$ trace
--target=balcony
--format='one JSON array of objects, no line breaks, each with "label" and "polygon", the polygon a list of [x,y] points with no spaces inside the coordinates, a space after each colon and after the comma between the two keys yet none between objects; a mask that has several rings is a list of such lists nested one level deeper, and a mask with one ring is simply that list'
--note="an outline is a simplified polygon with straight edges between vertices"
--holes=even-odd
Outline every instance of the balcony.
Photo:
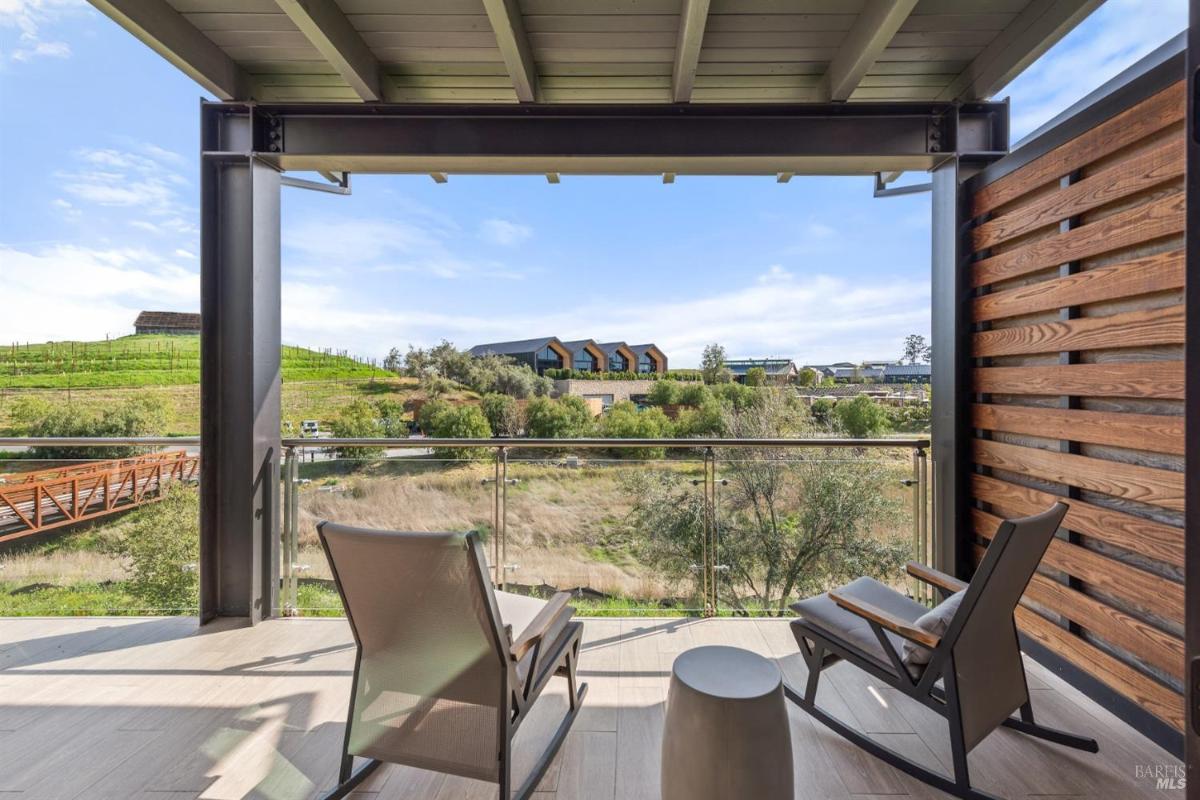
[{"label": "balcony", "polygon": [[[145,800],[208,798],[313,798],[334,785],[353,661],[353,642],[345,619],[279,619],[250,628],[225,623],[197,630],[194,618],[9,619],[0,622],[0,793],[13,798],[141,798]],[[582,713],[535,796],[539,800],[657,800],[665,693],[673,656],[690,647],[718,643],[746,648],[776,660],[790,683],[802,686],[806,670],[785,621],[764,619],[587,618],[580,676],[591,687]],[[1069,751],[1002,729],[979,746],[969,757],[977,787],[1010,798],[1057,796],[1099,800],[1183,797],[1183,791],[1159,791],[1146,769],[1169,774],[1181,763],[1037,663],[1029,660],[1030,689],[1042,720],[1059,727],[1093,732],[1100,743],[1101,757]],[[828,800],[885,796],[928,798],[945,796],[858,751],[793,707],[791,714],[796,798]],[[830,669],[819,702],[845,720],[928,766],[948,770],[948,748],[938,716],[845,665]],[[352,796],[369,800],[442,800],[495,797],[495,785],[393,765],[380,770]],[[536,752],[565,708],[565,680],[555,679],[518,737],[518,754]]]}]

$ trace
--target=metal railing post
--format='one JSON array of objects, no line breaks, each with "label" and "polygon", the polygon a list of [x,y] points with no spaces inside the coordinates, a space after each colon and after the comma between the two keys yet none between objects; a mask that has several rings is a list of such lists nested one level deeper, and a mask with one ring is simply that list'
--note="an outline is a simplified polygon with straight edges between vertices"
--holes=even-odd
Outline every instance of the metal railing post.
[{"label": "metal railing post", "polygon": [[704,502],[704,572],[704,616],[711,617],[716,615],[716,598],[717,594],[716,581],[716,568],[717,558],[714,532],[716,523],[715,518],[715,452],[711,446],[705,449]]},{"label": "metal railing post", "polygon": [[500,549],[500,544],[502,524],[501,505],[501,488],[502,484],[501,465],[505,451],[504,447],[500,447],[495,450],[494,463],[494,475],[491,481],[493,485],[493,517],[492,522],[493,582],[494,586],[502,586],[504,569]]},{"label": "metal railing post", "polygon": [[281,616],[297,616],[298,596],[298,588],[296,574],[296,564],[298,555],[296,514],[298,506],[295,495],[297,490],[297,452],[295,447],[284,448],[283,480],[283,517],[280,566],[281,570]]},{"label": "metal railing post", "polygon": [[[932,552],[930,538],[930,506],[931,496],[929,490],[930,474],[927,451],[923,448],[917,448],[916,452],[918,471],[918,484],[917,491],[919,507],[919,523],[920,563],[927,565],[932,565]],[[933,587],[923,584],[925,601],[932,604],[934,597]]]},{"label": "metal railing post", "polygon": [[497,489],[499,500],[499,513],[500,529],[499,533],[500,551],[500,579],[499,584],[502,591],[507,590],[507,576],[510,566],[507,560],[507,488],[509,483],[508,472],[508,449],[502,446],[499,450],[500,474]]}]

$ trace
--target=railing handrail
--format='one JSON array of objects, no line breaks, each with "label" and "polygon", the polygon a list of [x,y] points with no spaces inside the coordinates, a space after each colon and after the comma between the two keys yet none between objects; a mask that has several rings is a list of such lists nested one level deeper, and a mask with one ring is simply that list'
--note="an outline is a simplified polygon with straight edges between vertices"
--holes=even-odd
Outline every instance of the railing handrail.
[{"label": "railing handrail", "polygon": [[315,447],[352,447],[475,448],[486,447],[558,449],[569,448],[593,449],[610,448],[664,448],[729,447],[738,448],[761,447],[907,447],[925,449],[929,448],[929,440],[920,438],[870,439],[826,438],[771,438],[767,439],[723,438],[491,438],[484,439],[442,438],[391,439],[385,438],[287,438],[282,440],[282,447],[308,448]]},{"label": "railing handrail", "polygon": [[[675,448],[686,449],[700,447],[744,448],[760,447],[777,448],[831,447],[846,448],[877,448],[900,447],[927,449],[931,446],[928,438],[908,437],[860,439],[852,438],[814,438],[753,439],[741,438],[611,438],[579,438],[561,439],[525,438],[283,438],[280,445],[285,448],[378,447],[398,449],[448,448],[528,448],[551,449],[574,448],[588,449],[611,448]],[[77,447],[164,446],[198,447],[202,443],[199,437],[0,437],[0,447],[44,447],[67,446]]]},{"label": "railing handrail", "polygon": [[84,446],[107,447],[130,446],[176,446],[198,447],[201,442],[200,437],[8,437],[0,439],[0,447],[48,447],[61,446],[80,447]]}]

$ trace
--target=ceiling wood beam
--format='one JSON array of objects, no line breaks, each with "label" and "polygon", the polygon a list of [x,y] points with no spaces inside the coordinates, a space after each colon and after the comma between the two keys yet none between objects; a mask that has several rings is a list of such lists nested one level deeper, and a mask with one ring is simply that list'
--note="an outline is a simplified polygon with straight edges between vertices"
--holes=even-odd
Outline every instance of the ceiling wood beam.
[{"label": "ceiling wood beam", "polygon": [[834,101],[845,101],[850,97],[869,70],[886,48],[905,21],[916,4],[918,0],[868,0],[840,47],[822,79],[819,94],[823,99]]},{"label": "ceiling wood beam", "polygon": [[992,97],[1097,8],[1104,0],[1048,0],[1029,4],[967,67],[937,98],[948,100],[974,100]]},{"label": "ceiling wood beam", "polygon": [[218,98],[222,100],[244,100],[250,98],[252,82],[249,76],[218,46],[163,0],[91,0],[92,5],[170,62]]},{"label": "ceiling wood beam", "polygon": [[364,101],[377,102],[382,100],[379,63],[360,35],[333,0],[275,0],[277,4],[321,54]]},{"label": "ceiling wood beam", "polygon": [[710,0],[685,0],[681,13],[672,74],[672,94],[674,102],[689,102],[694,86],[705,28],[707,23]]},{"label": "ceiling wood beam", "polygon": [[526,103],[536,102],[539,94],[537,71],[528,37],[524,25],[518,0],[483,0],[483,4],[519,101]]}]

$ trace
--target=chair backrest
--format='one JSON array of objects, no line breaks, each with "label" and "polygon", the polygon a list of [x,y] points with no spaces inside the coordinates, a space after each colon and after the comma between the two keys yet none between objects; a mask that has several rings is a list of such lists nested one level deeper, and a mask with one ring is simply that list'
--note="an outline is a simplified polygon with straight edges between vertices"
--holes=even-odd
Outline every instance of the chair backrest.
[{"label": "chair backrest", "polygon": [[369,530],[321,522],[318,531],[358,647],[355,682],[348,721],[348,749],[351,754],[487,780],[497,780],[499,743],[507,699],[508,636],[503,630],[478,536],[473,533],[406,533]]},{"label": "chair backrest", "polygon": [[1029,699],[1014,619],[1015,609],[1069,508],[1063,503],[1057,503],[1047,511],[1028,517],[1006,520],[1000,524],[966,590],[960,607],[947,631],[944,641],[953,654],[957,690],[963,713],[964,739],[969,750]]}]

